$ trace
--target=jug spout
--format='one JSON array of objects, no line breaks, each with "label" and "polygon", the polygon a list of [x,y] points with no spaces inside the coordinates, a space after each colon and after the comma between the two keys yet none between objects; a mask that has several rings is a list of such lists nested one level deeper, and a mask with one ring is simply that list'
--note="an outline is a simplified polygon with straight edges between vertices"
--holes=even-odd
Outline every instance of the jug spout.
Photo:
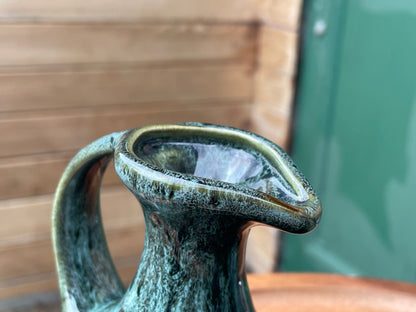
[{"label": "jug spout", "polygon": [[286,153],[275,144],[257,135],[237,129],[212,125],[188,124],[145,127],[125,134],[124,143],[118,145],[115,155],[115,165],[117,173],[125,185],[135,194],[150,201],[176,204],[184,209],[205,209],[216,213],[276,227],[284,231],[295,233],[304,233],[313,229],[319,221],[321,213],[320,201],[310,185]]}]

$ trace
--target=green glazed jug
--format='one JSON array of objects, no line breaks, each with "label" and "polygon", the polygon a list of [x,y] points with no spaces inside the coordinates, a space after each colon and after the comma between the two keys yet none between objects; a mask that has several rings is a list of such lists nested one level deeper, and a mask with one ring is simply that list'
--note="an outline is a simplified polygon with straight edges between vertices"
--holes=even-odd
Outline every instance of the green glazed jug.
[{"label": "green glazed jug", "polygon": [[[268,140],[249,132],[222,126],[194,123],[183,124],[148,126],[105,136],[82,149],[70,163],[63,174],[56,192],[53,211],[53,240],[63,311],[122,311],[126,312],[153,311],[253,311],[244,268],[245,247],[249,228],[259,224],[268,225],[292,233],[306,233],[318,224],[321,212],[320,202],[309,184],[283,150]],[[144,213],[146,228],[145,243],[138,270],[128,289],[124,288],[116,272],[107,247],[100,215],[99,200],[100,183],[107,164],[113,157],[116,171],[121,180],[139,201]]]}]

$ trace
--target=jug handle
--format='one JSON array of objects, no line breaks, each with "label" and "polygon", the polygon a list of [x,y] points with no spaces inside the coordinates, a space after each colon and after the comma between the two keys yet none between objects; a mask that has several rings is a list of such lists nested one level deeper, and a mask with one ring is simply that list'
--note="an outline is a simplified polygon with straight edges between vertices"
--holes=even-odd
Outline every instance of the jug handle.
[{"label": "jug handle", "polygon": [[102,177],[107,165],[113,156],[116,144],[125,132],[120,132],[105,136],[92,143],[80,151],[71,161],[64,172],[56,190],[52,216],[52,234],[54,251],[62,302],[62,311],[85,311],[102,306],[108,308],[119,301],[125,292],[124,287],[116,271],[108,249],[101,219],[99,197]]}]

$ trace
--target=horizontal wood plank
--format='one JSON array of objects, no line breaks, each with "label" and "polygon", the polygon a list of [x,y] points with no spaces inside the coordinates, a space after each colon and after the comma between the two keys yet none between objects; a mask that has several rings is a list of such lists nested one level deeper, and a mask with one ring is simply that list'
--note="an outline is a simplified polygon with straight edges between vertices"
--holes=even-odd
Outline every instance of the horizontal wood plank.
[{"label": "horizontal wood plank", "polygon": [[[53,195],[39,196],[0,201],[0,249],[4,250],[12,246],[25,244],[26,241],[29,244],[49,237],[51,226],[51,215],[52,211]],[[106,230],[111,231],[126,227],[128,228],[139,227],[143,225],[143,218],[140,206],[135,197],[125,187],[120,186],[116,187],[103,187],[101,194],[102,217],[104,222],[104,226]]]},{"label": "horizontal wood plank", "polygon": [[[10,283],[14,280],[27,276],[52,272],[55,270],[55,262],[53,253],[52,244],[50,239],[45,239],[30,244],[18,245],[0,250],[0,280],[3,284]],[[143,248],[144,234],[144,225],[139,227],[129,228],[110,231],[106,234],[107,241],[113,258],[115,259],[134,256],[137,257],[137,263],[138,265],[140,255]],[[25,261],[16,261],[16,259],[25,259]]]},{"label": "horizontal wood plank", "polygon": [[57,151],[67,151],[81,148],[99,137],[109,133],[137,127],[147,124],[175,123],[189,121],[195,121],[222,124],[243,128],[247,126],[250,110],[250,103],[205,103],[182,105],[175,108],[166,109],[166,105],[153,104],[153,108],[143,109],[139,107],[127,109],[120,107],[104,108],[96,110],[81,110],[41,112],[37,115],[18,114],[13,117],[9,115],[0,121],[0,132],[9,134],[0,137],[0,157],[6,157],[16,155],[24,155]]},{"label": "horizontal wood plank", "polygon": [[248,23],[256,21],[294,31],[298,29],[303,0],[229,0],[225,1],[217,0],[206,1],[200,0],[165,0],[161,1],[145,0],[137,1],[129,0],[123,1],[123,4],[110,0],[94,0],[86,1],[76,0],[72,1],[58,0],[40,0],[35,2],[29,0],[0,2],[0,21],[5,22],[167,22],[190,21],[229,22]]},{"label": "horizontal wood plank", "polygon": [[273,110],[261,107],[254,107],[250,121],[251,125],[250,130],[258,134],[267,138],[280,146],[284,149],[286,149],[290,140],[291,120],[284,116],[279,112],[273,111]]},{"label": "horizontal wood plank", "polygon": [[299,26],[300,22],[300,18],[302,9],[303,0],[257,0],[259,5],[258,10],[258,14],[259,20],[266,25],[294,32],[298,31]]},{"label": "horizontal wood plank", "polygon": [[[51,211],[53,196],[32,197],[24,199],[6,200],[0,201],[0,298],[26,294],[33,292],[32,286],[38,285],[36,292],[52,290],[56,289],[54,260],[50,236],[50,229]],[[139,262],[140,253],[143,248],[144,234],[144,221],[140,206],[136,199],[126,188],[114,187],[110,188],[103,188],[101,198],[103,220],[109,248],[115,262],[117,269],[122,271],[127,267],[129,272],[128,276],[121,274],[125,282],[130,281]]]},{"label": "horizontal wood plank", "polygon": [[[10,312],[10,304],[6,303],[4,305],[4,309],[2,302],[5,302],[5,299],[15,298],[14,300],[21,302],[21,298],[33,294],[37,294],[49,292],[56,292],[57,296],[58,286],[57,278],[54,271],[44,273],[15,279],[13,279],[0,281],[0,311],[6,311]],[[125,286],[127,287],[133,278],[138,266],[138,259],[135,257],[125,259],[121,258],[114,261],[118,273]],[[46,307],[41,307],[41,309],[36,311],[45,311]],[[22,310],[16,310],[19,311],[28,311],[27,306]],[[56,311],[54,306],[54,309],[50,311]],[[19,305],[14,304],[17,308]],[[9,305],[9,308],[5,305]]]},{"label": "horizontal wood plank", "polygon": [[0,66],[9,66],[43,64],[74,64],[128,62],[145,63],[191,61],[206,61],[221,60],[249,62],[254,59],[256,30],[252,27],[243,25],[181,24],[60,24],[7,24],[0,26]]},{"label": "horizontal wood plank", "polygon": [[[0,159],[0,175],[3,179],[0,179],[0,200],[5,199],[33,196],[53,193],[57,186],[60,177],[69,162],[76,153],[76,151],[68,152],[44,154],[39,154],[28,156],[6,158]],[[115,185],[120,184],[119,180],[111,163],[107,170],[104,178],[103,185]]]},{"label": "horizontal wood plank", "polygon": [[39,71],[35,72],[5,73],[0,73],[0,112],[76,107],[96,107],[106,105],[148,103],[165,101],[168,106],[171,101],[210,99],[216,101],[223,99],[248,100],[252,97],[252,87],[253,67],[246,65],[223,65],[203,65],[183,67],[163,68],[136,68],[132,66],[127,69],[63,71]]},{"label": "horizontal wood plank", "polygon": [[278,68],[273,67],[263,66],[257,71],[255,78],[255,106],[261,107],[265,109],[269,109],[274,112],[279,112],[284,117],[289,119],[291,111],[295,86],[295,82],[293,77],[284,73],[280,72]]},{"label": "horizontal wood plank", "polygon": [[[0,308],[3,302],[7,299],[12,298],[15,300],[19,300],[19,296],[22,297],[32,294],[36,294],[52,291],[56,291],[58,288],[58,283],[55,272],[50,272],[38,275],[27,278],[16,279],[12,280],[0,281]],[[10,311],[10,310],[5,308],[5,311]]]},{"label": "horizontal wood plank", "polygon": [[262,67],[266,67],[290,76],[294,76],[295,72],[297,59],[297,45],[298,35],[295,33],[282,30],[266,26],[262,26],[259,31],[258,64]]},{"label": "horizontal wood plank", "polygon": [[[50,235],[51,225],[51,215],[53,195],[14,200],[0,201],[0,279],[4,284],[7,280],[54,271],[54,260]],[[144,235],[144,220],[140,205],[132,194],[125,188],[118,187],[116,188],[103,188],[101,197],[102,217],[110,251],[114,259],[125,258],[136,256],[137,261],[143,247]]]},{"label": "horizontal wood plank", "polygon": [[64,0],[40,0],[36,1],[26,0],[20,1],[0,1],[0,21],[59,21],[64,22],[73,21],[77,22],[84,21],[160,21],[185,20],[198,21],[202,20],[217,21],[240,21],[245,22],[253,20],[256,16],[257,0],[212,0],[208,1],[200,0],[160,0],[162,1],[146,0],[137,1],[131,0],[126,0],[121,3],[113,0],[91,0],[87,1],[77,0],[68,1]]}]

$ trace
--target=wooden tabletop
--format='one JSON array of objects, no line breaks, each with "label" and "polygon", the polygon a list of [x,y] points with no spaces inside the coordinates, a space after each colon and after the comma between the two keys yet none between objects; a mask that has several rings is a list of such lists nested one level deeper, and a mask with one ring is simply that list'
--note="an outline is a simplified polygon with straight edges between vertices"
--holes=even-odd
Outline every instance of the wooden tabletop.
[{"label": "wooden tabletop", "polygon": [[[388,312],[416,311],[416,284],[404,283],[400,282],[325,274],[297,273],[275,273],[260,275],[248,275],[248,280],[251,291],[253,302],[257,312],[274,312],[278,311],[291,312],[335,312],[376,312]],[[60,311],[59,297],[57,291],[51,294],[35,297],[30,300],[26,299],[18,299],[14,302],[0,302],[0,312],[29,312],[40,311],[45,312]]]},{"label": "wooden tabletop", "polygon": [[322,312],[326,311],[349,312],[387,312],[416,311],[416,284],[365,278],[343,276],[332,274],[290,273],[276,273],[261,275],[248,275],[248,281],[250,286],[253,302],[258,312],[275,311],[296,312],[305,311],[312,312],[316,311]]}]

